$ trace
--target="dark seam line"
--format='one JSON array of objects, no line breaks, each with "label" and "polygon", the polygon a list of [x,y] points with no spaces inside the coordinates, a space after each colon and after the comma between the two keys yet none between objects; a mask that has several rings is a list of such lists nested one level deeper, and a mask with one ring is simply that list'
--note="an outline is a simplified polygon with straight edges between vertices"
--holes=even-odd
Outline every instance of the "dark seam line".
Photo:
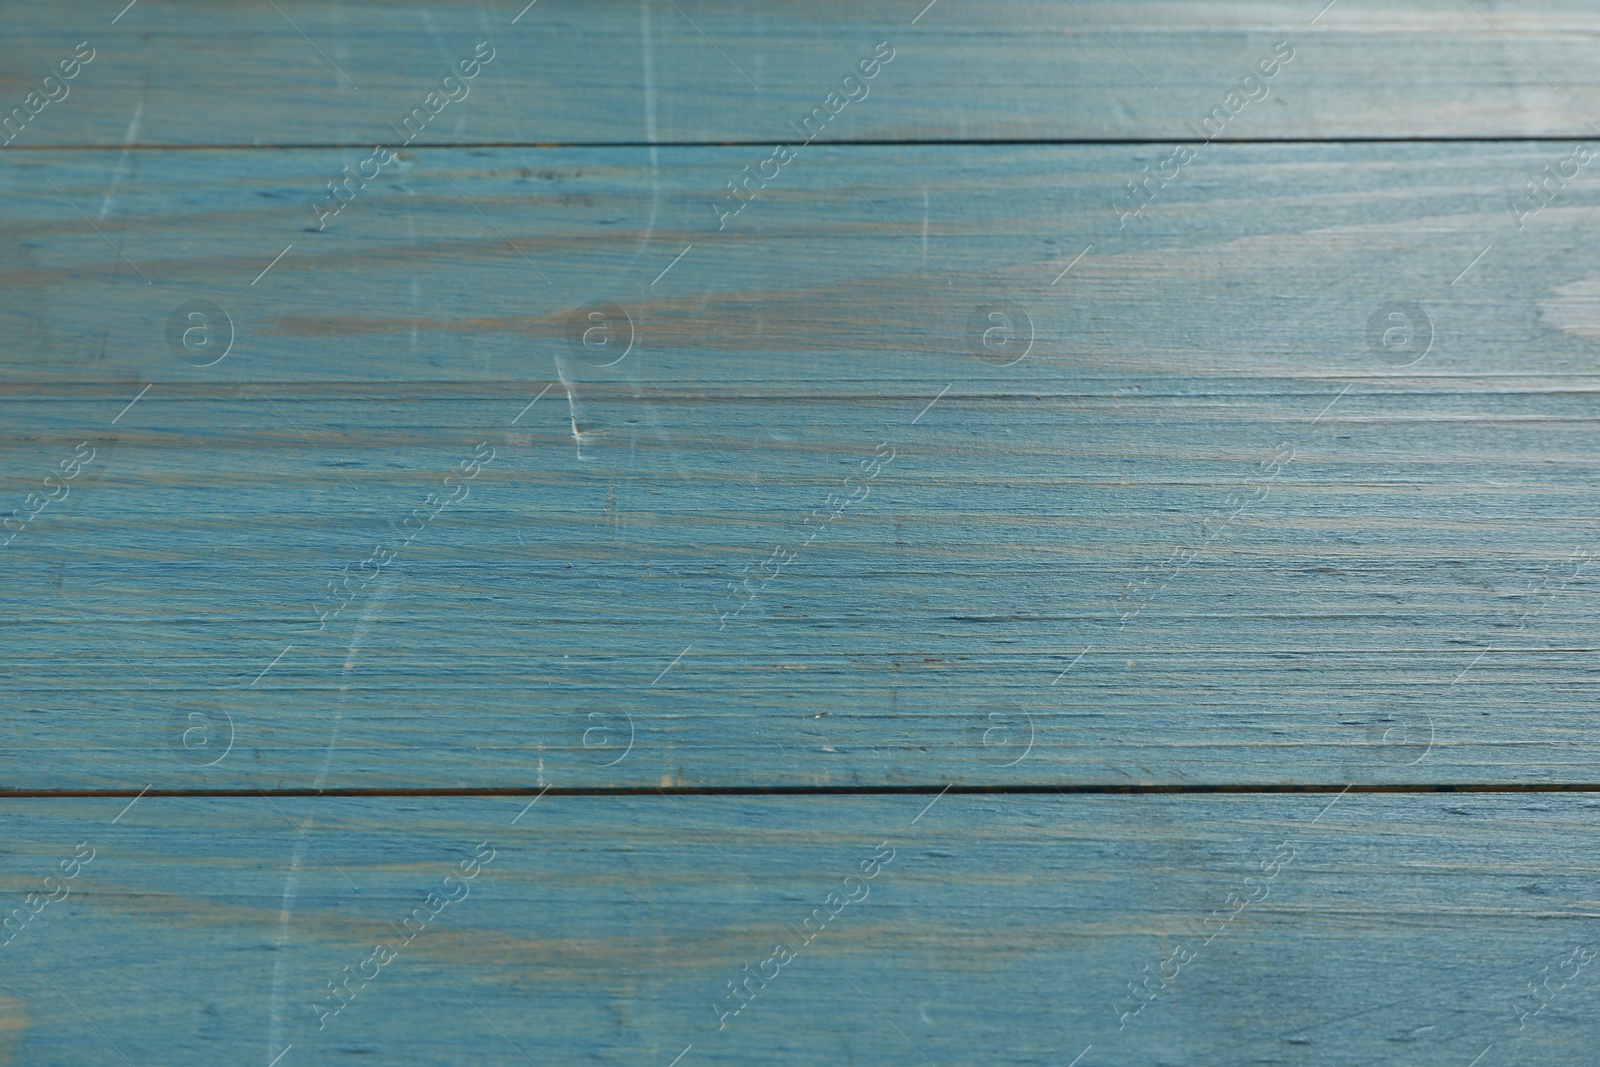
[{"label": "dark seam line", "polygon": [[862,786],[682,786],[552,787],[518,786],[482,788],[397,788],[160,789],[0,790],[0,800],[17,799],[119,798],[136,796],[184,798],[320,797],[483,797],[544,795],[606,797],[701,796],[882,796],[952,794],[979,795],[1185,795],[1249,795],[1354,793],[1393,794],[1504,793],[1600,793],[1600,783],[1500,783],[1356,784],[1324,783],[1244,785],[1234,784],[1193,785],[1123,784],[999,785],[930,783],[926,784]]},{"label": "dark seam line", "polygon": [[[1481,136],[1404,136],[1370,135],[1340,137],[1218,138],[1208,141],[1188,136],[1111,138],[1013,138],[816,140],[814,144],[836,147],[850,147],[1002,145],[1033,146],[1088,146],[1197,144],[1262,145],[1297,144],[1437,144],[1562,143],[1585,138],[1580,130],[1565,134]],[[97,151],[168,151],[367,150],[371,144],[362,143],[202,144],[13,145],[0,148],[0,152]],[[404,150],[467,150],[489,148],[559,149],[564,148],[688,148],[737,147],[766,148],[775,142],[771,139],[746,140],[666,141],[479,142],[452,144],[410,144]]]}]

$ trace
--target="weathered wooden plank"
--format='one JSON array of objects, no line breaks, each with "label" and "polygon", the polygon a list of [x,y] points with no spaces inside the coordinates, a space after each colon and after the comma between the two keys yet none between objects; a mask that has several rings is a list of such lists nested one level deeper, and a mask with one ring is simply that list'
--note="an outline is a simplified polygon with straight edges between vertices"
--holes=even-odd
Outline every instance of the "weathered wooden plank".
[{"label": "weathered wooden plank", "polygon": [[[1324,794],[1196,797],[936,794],[940,783],[1594,781],[1590,703],[1595,265],[1587,145],[1228,146],[1200,141],[1335,137],[1583,137],[1596,13],[1576,4],[945,5],[516,4],[512,6],[117,3],[79,35],[83,8],[15,11],[0,51],[14,103],[0,183],[16,221],[0,239],[0,490],[21,507],[0,531],[0,660],[9,691],[1,789],[124,789],[116,798],[5,801],[0,1063],[406,1062],[1203,1064],[1592,1062],[1593,796]],[[543,786],[932,786],[920,796],[535,796]],[[165,797],[162,789],[526,787],[504,797]],[[1038,149],[959,141],[1141,139],[1145,146]],[[823,141],[941,141],[915,148],[799,144],[808,115]],[[881,40],[869,81],[840,81]]]},{"label": "weathered wooden plank", "polygon": [[[1116,0],[1051,3],[1017,0],[926,6],[924,0],[763,4],[622,2],[456,3],[208,3],[113,3],[102,5],[35,5],[14,11],[0,53],[7,86],[3,110],[24,109],[8,133],[12,146],[159,144],[371,144],[414,135],[417,144],[687,142],[787,139],[815,108],[837,109],[823,140],[1190,139],[1211,116],[1225,138],[1590,136],[1585,108],[1598,88],[1587,43],[1600,29],[1600,13],[1582,0],[1526,0],[1510,3],[1245,0],[1228,5]],[[882,42],[896,57],[865,85],[843,82]],[[1293,58],[1268,81],[1245,81],[1282,41]],[[45,82],[82,42],[91,59],[70,82]],[[464,59],[476,77],[464,86],[442,82]],[[427,119],[405,131],[403,118],[421,107]],[[475,70],[477,44],[493,59]]]},{"label": "weathered wooden plank", "polygon": [[[1567,147],[1539,146],[1216,146],[1131,220],[1110,211],[1111,189],[1150,156],[1142,147],[848,149],[803,159],[720,232],[706,192],[749,157],[746,149],[640,150],[422,151],[399,186],[367,189],[319,234],[300,196],[337,163],[336,153],[137,153],[99,236],[65,202],[93,211],[113,161],[85,152],[12,156],[4,191],[29,213],[5,246],[3,465],[7,505],[45,509],[6,546],[7,787],[652,784],[1594,780],[1586,659],[1595,646],[1589,579],[1593,518],[1595,191],[1578,179],[1519,229],[1505,196]],[[225,305],[237,339],[226,359],[169,345],[168,323],[193,300]],[[596,305],[626,306],[635,339],[624,359],[577,342]],[[1031,319],[1033,349],[1008,367],[1014,347],[982,347],[984,308]],[[1432,348],[1384,349],[1381,316],[1399,301]],[[93,451],[74,479],[47,490],[43,478]],[[232,754],[203,771],[228,729]]]},{"label": "weathered wooden plank", "polygon": [[[10,1062],[44,1065],[270,1063],[283,1067],[367,1057],[395,1063],[647,1063],[841,1063],[1126,1064],[1405,1062],[1461,1067],[1492,1045],[1480,1063],[1589,1064],[1595,1037],[1596,802],[1589,796],[1380,796],[1356,794],[1291,797],[980,797],[820,798],[545,798],[524,811],[525,799],[143,799],[119,817],[126,800],[6,801],[5,907],[28,909],[25,893],[66,894],[14,929],[6,957],[0,1035]],[[59,867],[81,841],[94,858],[64,882]],[[755,973],[741,1010],[726,986]],[[782,943],[794,958],[763,967]],[[327,990],[352,975],[339,1000]],[[378,967],[375,945],[394,955]]]}]

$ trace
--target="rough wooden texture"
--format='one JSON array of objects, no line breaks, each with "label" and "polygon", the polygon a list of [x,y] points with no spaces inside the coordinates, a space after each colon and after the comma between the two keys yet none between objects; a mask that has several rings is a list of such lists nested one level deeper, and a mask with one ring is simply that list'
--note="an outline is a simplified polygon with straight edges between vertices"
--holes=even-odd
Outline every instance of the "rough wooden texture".
[{"label": "rough wooden texture", "polygon": [[[1592,571],[1599,548],[1593,439],[1600,304],[1594,150],[1595,133],[1592,3],[786,2],[307,3],[116,0],[105,7],[12,5],[0,45],[0,198],[0,669],[7,684],[0,790],[99,796],[1,797],[0,1064],[829,1064],[1589,1066],[1598,971]],[[1088,796],[1123,786],[1222,792],[1312,784],[1317,794]],[[1422,791],[1483,782],[1590,789],[1588,795]]]},{"label": "rough wooden texture", "polygon": [[141,0],[118,16],[123,4],[12,6],[0,52],[9,110],[81,42],[95,54],[59,102],[47,104],[14,143],[19,146],[157,144],[372,144],[400,122],[480,40],[495,51],[465,100],[444,106],[418,143],[717,142],[784,138],[883,40],[896,51],[864,100],[845,106],[825,136],[843,140],[1186,139],[1279,41],[1290,41],[1296,57],[1270,85],[1270,96],[1242,108],[1226,138],[1590,136],[1598,87],[1590,45],[1600,26],[1600,12],[1584,0],[1497,3],[1444,0],[1359,0],[1231,3],[998,0],[979,2],[896,0],[763,3],[541,0],[518,17],[523,3],[228,2]]},{"label": "rough wooden texture", "polygon": [[[11,156],[4,193],[27,213],[7,241],[2,463],[6,503],[19,505],[86,440],[96,457],[6,548],[0,645],[12,690],[5,785],[217,787],[1098,782],[1595,781],[1584,662],[1594,646],[1587,553],[1599,547],[1591,499],[1597,272],[1595,188],[1580,179],[1519,231],[1503,196],[1565,147],[1539,146],[1215,146],[1120,230],[1105,190],[1151,157],[1140,147],[849,148],[800,158],[719,233],[706,191],[750,157],[748,149],[637,150],[419,151],[397,184],[368,187],[318,234],[304,194],[343,157],[333,152],[135,152],[104,221],[126,262],[52,188],[93,214],[115,161],[79,152]],[[193,299],[225,305],[238,340],[220,364],[191,368],[167,344],[168,316]],[[970,317],[999,299],[1025,308],[1037,336],[1026,360],[1004,368],[973,355]],[[1420,301],[1434,338],[1421,362],[1397,367],[1369,339],[1369,319],[1394,301]],[[574,308],[624,304],[635,325],[632,351],[608,368],[580,359]],[[486,444],[494,459],[403,549],[400,525]],[[355,599],[317,629],[346,566]],[[227,729],[237,731],[228,759],[203,770]],[[399,558],[361,569],[381,544]]]},{"label": "rough wooden texture", "polygon": [[[1595,800],[1578,796],[1369,796],[1290,797],[945,797],[919,817],[928,798],[545,798],[521,815],[525,799],[143,799],[112,825],[126,800],[10,802],[3,886],[13,908],[85,840],[95,856],[6,946],[0,1037],[8,1062],[33,1065],[267,1063],[291,1045],[278,1067],[326,1062],[667,1064],[692,1044],[679,1066],[749,1062],[1064,1065],[1092,1044],[1078,1067],[1142,1063],[1404,1063],[1463,1067],[1492,1043],[1480,1065],[1589,1062],[1599,1005]],[[782,942],[798,951],[720,1032],[714,1004]],[[318,1031],[327,983],[359,970],[379,943],[398,953]],[[431,894],[462,897],[438,912],[405,947],[394,929]],[[1130,1018],[1128,985],[1158,971],[1176,975]],[[486,840],[494,857],[464,889],[445,881]],[[792,929],[820,906],[828,920],[808,945]]]}]

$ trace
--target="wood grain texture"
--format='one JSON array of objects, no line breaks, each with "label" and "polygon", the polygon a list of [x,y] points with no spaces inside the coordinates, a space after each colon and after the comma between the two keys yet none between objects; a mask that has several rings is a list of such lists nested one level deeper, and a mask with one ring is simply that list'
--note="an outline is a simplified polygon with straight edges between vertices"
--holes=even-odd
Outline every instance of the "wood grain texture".
[{"label": "wood grain texture", "polygon": [[[1594,781],[1591,670],[1596,298],[1595,189],[1580,178],[1519,230],[1504,197],[1566,146],[1216,146],[1121,228],[1107,191],[1151,157],[1140,147],[850,148],[803,157],[720,232],[705,192],[749,157],[748,149],[662,150],[655,172],[641,149],[421,151],[396,185],[367,188],[320,234],[297,198],[342,157],[333,152],[136,152],[99,236],[65,201],[93,209],[113,161],[83,152],[13,156],[5,193],[29,213],[7,248],[3,422],[6,501],[20,505],[83,441],[98,452],[70,490],[3,548],[10,788],[836,784],[986,782]],[[225,306],[237,340],[220,364],[191,368],[167,344],[168,318],[193,299]],[[573,315],[605,301],[627,307],[634,346],[613,366],[592,366]],[[1028,358],[1002,368],[970,328],[975,310],[1016,306],[1032,321]],[[484,444],[495,451],[467,491],[403,545],[402,521],[452,489],[445,478]],[[1372,339],[1373,315],[1415,301],[1413,350],[1395,354]],[[235,744],[226,761],[198,770],[224,734],[231,715]],[[318,629],[347,567],[353,600]],[[398,558],[362,569],[380,544]]]},{"label": "wood grain texture", "polygon": [[[67,895],[32,918],[5,948],[0,1044],[12,1064],[582,1063],[666,1064],[691,1044],[679,1067],[764,1058],[788,1062],[1079,1065],[1390,1062],[1462,1067],[1492,1044],[1481,1065],[1589,1063],[1599,995],[1595,801],[1587,796],[946,797],[920,815],[927,798],[544,798],[517,818],[525,799],[143,799],[112,824],[126,801],[12,801],[7,807],[6,908],[19,905],[81,840],[96,852]],[[484,841],[493,853],[463,897],[444,907],[401,946],[395,928],[429,893],[462,897],[451,877]],[[784,943],[797,951],[720,1031],[712,1004]],[[327,986],[387,943],[397,954],[318,1031]],[[1126,1019],[1129,984],[1164,969],[1144,1008]],[[820,906],[828,914],[809,944],[793,928]]]},{"label": "wood grain texture", "polygon": [[1187,139],[1277,41],[1290,41],[1297,56],[1271,84],[1271,96],[1245,107],[1225,133],[1226,139],[1389,137],[1587,137],[1600,114],[1600,91],[1590,53],[1600,14],[1583,0],[1459,3],[1442,0],[1312,0],[1228,3],[999,0],[977,4],[918,0],[761,4],[541,0],[518,17],[523,3],[229,2],[143,2],[82,7],[18,6],[0,52],[9,112],[82,40],[96,52],[62,100],[42,106],[13,145],[231,144],[372,144],[390,132],[480,40],[496,50],[467,99],[444,107],[419,138],[419,144],[764,141],[786,137],[881,40],[897,51],[864,100],[844,108],[825,136],[829,140]]},{"label": "wood grain texture", "polygon": [[[0,47],[0,190],[9,211],[0,239],[0,820],[0,1064],[394,1063],[1204,1065],[1592,1063],[1600,960],[1594,730],[1598,261],[1596,9],[1578,0],[994,3],[426,2],[118,0],[9,10]],[[1591,789],[1591,793],[1393,792],[1482,782]],[[1192,795],[1100,795],[1130,785]]]}]

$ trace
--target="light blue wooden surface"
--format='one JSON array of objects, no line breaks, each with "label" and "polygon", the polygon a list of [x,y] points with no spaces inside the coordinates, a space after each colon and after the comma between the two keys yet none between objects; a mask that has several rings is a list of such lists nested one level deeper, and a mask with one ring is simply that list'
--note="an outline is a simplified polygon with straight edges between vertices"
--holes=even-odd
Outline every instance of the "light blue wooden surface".
[{"label": "light blue wooden surface", "polygon": [[[0,515],[0,669],[8,694],[0,799],[0,886],[11,898],[0,981],[0,1063],[617,1063],[1358,1064],[1591,1064],[1594,1040],[1593,699],[1593,408],[1600,312],[1592,148],[1592,134],[1594,9],[1574,3],[700,5],[686,3],[372,4],[136,2],[11,8],[0,60],[13,118],[0,168]],[[826,96],[877,47],[884,60],[856,101]],[[408,116],[420,129],[395,159],[370,146]],[[829,118],[816,143],[773,148],[808,116]],[[1448,793],[1453,783],[1578,791]]]},{"label": "light blue wooden surface", "polygon": [[[1566,145],[1218,145],[1121,229],[1105,190],[1152,157],[1142,146],[819,148],[720,232],[707,193],[750,156],[744,149],[619,149],[419,151],[396,180],[365,190],[321,233],[303,197],[344,153],[148,152],[129,156],[81,152],[9,156],[7,193],[31,220],[12,237],[3,419],[7,500],[19,504],[86,440],[94,462],[7,547],[3,644],[15,693],[7,784],[18,788],[813,784],[1596,781],[1582,665],[1591,649],[1593,311],[1595,190],[1577,182],[1521,229],[1499,198]],[[175,309],[197,299],[225,307],[237,339],[225,360],[200,369],[177,359],[165,333]],[[1035,338],[1011,367],[975,357],[969,319],[997,301],[1024,308]],[[604,301],[628,308],[634,344],[614,366],[593,366],[573,316]],[[1413,300],[1432,348],[1402,367],[1368,335],[1373,315]],[[492,450],[466,493],[413,536],[401,522],[454,489],[448,472]],[[94,210],[116,184],[106,221],[127,263],[66,202]]]},{"label": "light blue wooden surface", "polygon": [[[125,799],[26,801],[8,804],[5,887],[15,906],[85,840],[95,859],[6,946],[3,1045],[13,1063],[34,1065],[266,1063],[289,1047],[278,1067],[325,1063],[639,1063],[730,1064],[763,1057],[788,1063],[1066,1064],[1092,1045],[1078,1065],[1247,1062],[1278,1064],[1393,1062],[1463,1067],[1492,1044],[1479,1065],[1587,1062],[1597,998],[1593,964],[1563,963],[1597,944],[1594,800],[1578,796],[1384,796],[1304,797],[945,797],[919,817],[929,798],[544,798],[517,819],[526,799],[289,799],[142,799],[113,825]],[[366,983],[351,979],[346,1007],[317,1030],[327,984],[361,968],[381,943],[397,954]],[[795,955],[730,1018],[727,983],[761,971],[779,943]],[[394,930],[429,894],[462,897],[425,923]],[[445,883],[485,840],[494,857],[468,884]]]},{"label": "light blue wooden surface", "polygon": [[825,137],[830,140],[1186,139],[1279,41],[1289,41],[1296,56],[1265,97],[1242,108],[1226,139],[1289,138],[1589,136],[1599,97],[1588,42],[1600,29],[1600,14],[1583,0],[1458,3],[1453,0],[1241,0],[1223,5],[1159,0],[987,0],[981,3],[917,0],[739,3],[667,0],[541,0],[525,3],[274,0],[138,0],[108,3],[10,6],[0,58],[16,107],[83,40],[96,54],[59,103],[45,103],[16,145],[370,145],[400,122],[482,40],[495,54],[460,102],[443,106],[417,140],[428,144],[766,141],[789,134],[882,41],[898,56],[861,101],[844,106]]}]

